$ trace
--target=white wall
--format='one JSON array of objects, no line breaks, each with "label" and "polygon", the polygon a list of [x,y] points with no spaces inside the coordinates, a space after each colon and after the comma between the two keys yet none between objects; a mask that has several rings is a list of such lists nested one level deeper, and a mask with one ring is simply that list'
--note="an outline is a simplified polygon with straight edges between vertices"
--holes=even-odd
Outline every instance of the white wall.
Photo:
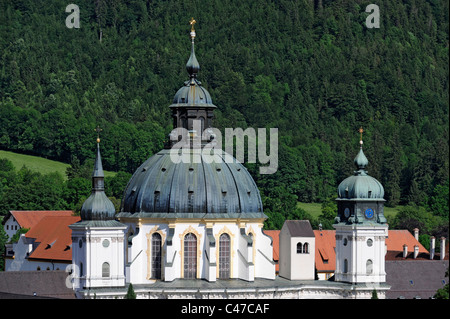
[{"label": "white wall", "polygon": [[[291,236],[287,227],[283,226],[279,236],[279,274],[280,276],[290,280],[315,280],[315,237],[291,237]],[[297,253],[297,246],[298,242],[303,244],[308,243],[309,248],[308,249],[309,253]]]},{"label": "white wall", "polygon": [[[83,263],[80,281],[80,287],[108,287],[121,286],[125,285],[125,278],[124,259],[125,255],[124,242],[124,229],[118,228],[96,228],[92,227],[88,229],[72,229],[72,236],[73,241],[72,246],[72,258],[73,264],[77,265],[80,269],[80,263]],[[105,261],[110,265],[110,276],[106,278],[102,277],[102,266]],[[108,240],[109,244],[106,248],[104,244],[104,240]],[[80,238],[82,242],[81,248],[79,245]]]},{"label": "white wall", "polygon": [[[351,225],[349,226],[335,226],[336,230],[336,269],[335,274],[336,281],[341,281],[359,283],[378,283],[386,281],[385,264],[385,239],[387,235],[387,226],[359,226],[355,227]],[[367,261],[372,260],[372,272],[368,275],[367,268]],[[344,273],[344,261],[347,260],[348,266],[348,272]],[[344,238],[347,238],[347,245],[344,245]],[[369,239],[372,242],[370,247],[368,244]]]},{"label": "white wall", "polygon": [[13,244],[14,258],[5,258],[5,271],[30,271],[43,270],[41,271],[50,270],[65,270],[69,263],[59,262],[54,262],[38,260],[27,259],[28,256],[32,251],[33,244],[34,240],[30,238],[25,237],[25,234],[22,234],[19,239],[17,243]]},{"label": "white wall", "polygon": [[[207,225],[201,222],[177,223],[170,226],[174,229],[171,246],[167,245],[167,239],[169,235],[169,225],[165,223],[141,223],[138,235],[133,238],[129,260],[133,260],[127,271],[127,279],[134,284],[141,283],[141,284],[153,282],[149,277],[150,257],[148,243],[152,233],[156,231],[161,234],[163,241],[163,263],[162,276],[164,281],[171,281],[177,278],[183,278],[184,274],[182,270],[183,242],[185,234],[192,232],[196,235],[198,244],[198,257],[197,277],[211,281],[215,281],[218,276],[219,261],[217,257],[219,249],[219,238],[222,233],[226,233],[230,236],[231,244],[231,257],[230,277],[251,281],[256,277],[275,279],[275,267],[272,256],[273,252],[270,238],[262,233],[261,224],[255,223],[240,224],[236,222],[217,221],[208,223],[208,228],[212,228],[215,246],[210,248],[206,233]],[[245,237],[251,232],[253,235],[253,247],[248,247],[246,238],[241,234],[240,227],[245,228]]]},{"label": "white wall", "polygon": [[21,228],[20,226],[15,219],[14,216],[10,215],[10,217],[6,221],[4,225],[4,229],[8,237],[8,242],[14,234]]}]

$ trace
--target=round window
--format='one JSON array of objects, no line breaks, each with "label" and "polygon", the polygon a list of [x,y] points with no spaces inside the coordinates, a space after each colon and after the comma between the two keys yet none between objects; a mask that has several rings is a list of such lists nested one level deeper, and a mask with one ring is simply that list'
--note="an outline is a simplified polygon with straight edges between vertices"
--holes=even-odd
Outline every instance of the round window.
[{"label": "round window", "polygon": [[348,242],[347,238],[344,238],[343,243],[344,246],[346,246]]},{"label": "round window", "polygon": [[104,239],[102,243],[103,247],[109,247],[110,242],[109,241],[108,239]]},{"label": "round window", "polygon": [[372,239],[368,239],[367,242],[367,246],[370,247],[373,245],[373,240]]}]

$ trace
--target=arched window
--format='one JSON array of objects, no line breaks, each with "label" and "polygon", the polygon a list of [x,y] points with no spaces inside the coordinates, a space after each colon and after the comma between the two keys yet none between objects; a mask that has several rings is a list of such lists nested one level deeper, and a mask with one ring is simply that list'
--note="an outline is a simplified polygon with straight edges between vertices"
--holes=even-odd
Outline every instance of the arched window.
[{"label": "arched window", "polygon": [[298,243],[297,244],[297,254],[301,254],[302,252],[302,248],[303,250],[302,245],[302,243],[300,242]]},{"label": "arched window", "polygon": [[105,262],[102,265],[102,277],[105,278],[110,277],[110,267],[109,263]]},{"label": "arched window", "polygon": [[307,243],[306,242],[303,246],[303,253],[308,254],[309,252],[309,244]]},{"label": "arched window", "polygon": [[189,279],[195,279],[197,276],[197,240],[196,236],[192,233],[188,233],[184,238],[184,274],[184,278]]},{"label": "arched window", "polygon": [[370,260],[367,260],[366,265],[366,274],[369,275],[373,273],[373,264],[372,260],[368,259]]},{"label": "arched window", "polygon": [[228,234],[224,233],[220,236],[219,241],[219,278],[222,279],[229,279],[230,277],[230,237]]},{"label": "arched window", "polygon": [[161,248],[162,244],[161,235],[158,233],[153,233],[152,236],[151,257],[151,266],[152,264],[151,274],[153,279],[161,279],[161,270],[162,250]]}]

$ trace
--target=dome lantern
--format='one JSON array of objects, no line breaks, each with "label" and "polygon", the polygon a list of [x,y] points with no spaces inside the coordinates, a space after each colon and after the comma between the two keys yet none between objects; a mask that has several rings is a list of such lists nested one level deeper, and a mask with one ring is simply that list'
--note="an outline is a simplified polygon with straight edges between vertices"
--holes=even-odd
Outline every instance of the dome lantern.
[{"label": "dome lantern", "polygon": [[212,121],[214,116],[213,111],[216,107],[213,103],[210,94],[198,79],[197,75],[200,69],[200,66],[195,54],[194,39],[195,41],[196,34],[194,26],[197,21],[192,18],[190,21],[191,29],[190,33],[191,43],[191,49],[190,56],[186,65],[186,69],[189,75],[189,80],[185,81],[183,86],[177,91],[170,106],[169,106],[172,111],[173,123],[173,128],[183,128],[190,132],[194,132],[194,121],[199,121],[201,132],[196,132],[200,137],[205,129],[212,127]]}]

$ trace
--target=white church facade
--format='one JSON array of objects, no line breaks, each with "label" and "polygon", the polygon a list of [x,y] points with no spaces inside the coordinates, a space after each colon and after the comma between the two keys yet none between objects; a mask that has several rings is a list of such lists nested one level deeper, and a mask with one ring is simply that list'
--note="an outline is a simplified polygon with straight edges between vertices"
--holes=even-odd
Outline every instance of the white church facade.
[{"label": "white church facade", "polygon": [[[116,211],[104,192],[104,179],[98,138],[98,148],[93,177],[92,193],[82,207],[80,222],[71,225],[74,273],[73,286],[78,298],[122,298],[131,283],[138,298],[370,298],[375,288],[380,299],[389,287],[385,283],[382,250],[386,226],[382,211],[377,209],[375,213],[380,222],[376,224],[351,222],[341,217],[336,224],[337,236],[373,236],[373,254],[361,260],[361,252],[368,250],[361,245],[353,245],[351,250],[338,249],[336,263],[342,265],[342,257],[351,265],[364,265],[369,257],[373,262],[371,277],[350,276],[344,271],[333,281],[314,281],[314,234],[311,229],[300,236],[295,228],[299,221],[290,221],[280,246],[280,276],[276,276],[273,258],[272,238],[263,233],[264,214],[260,194],[255,182],[244,166],[236,160],[224,160],[230,156],[223,151],[215,152],[215,161],[185,162],[174,162],[170,155],[171,148],[178,140],[168,142],[165,148],[148,159],[136,170],[125,189],[120,212]],[[199,121],[203,129],[212,127],[214,105],[208,92],[196,78],[200,67],[194,52],[195,30],[190,32],[192,45],[191,54],[186,67],[190,78],[176,94],[170,107],[175,127],[187,130],[193,139],[196,135],[193,121]],[[212,141],[212,137],[201,137],[198,148]],[[351,266],[349,274],[359,274],[362,269]],[[356,205],[358,198],[345,198]],[[347,235],[348,226],[355,232]],[[192,153],[197,145],[192,143]]]},{"label": "white church facade", "polygon": [[[138,232],[127,245],[127,261],[126,272],[128,281],[138,284],[145,284],[154,282],[155,280],[172,281],[176,279],[202,279],[213,282],[219,279],[227,279],[234,278],[249,281],[253,281],[255,277],[271,279],[275,278],[274,264],[270,261],[271,254],[271,239],[261,232],[261,224],[242,221],[229,222],[231,221],[203,220],[198,219],[187,222],[162,223],[142,222],[139,226]],[[136,225],[131,222],[127,223],[125,218],[125,223],[132,232],[136,232]]]}]

